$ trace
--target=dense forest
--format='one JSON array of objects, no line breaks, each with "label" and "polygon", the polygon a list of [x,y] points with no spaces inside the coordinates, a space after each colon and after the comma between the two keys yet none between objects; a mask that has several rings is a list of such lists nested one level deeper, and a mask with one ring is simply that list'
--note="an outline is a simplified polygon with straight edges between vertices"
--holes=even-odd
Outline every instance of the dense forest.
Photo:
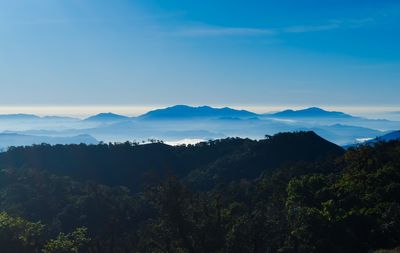
[{"label": "dense forest", "polygon": [[157,141],[142,145],[132,142],[94,145],[37,145],[26,147],[14,147],[0,154],[0,238],[1,253],[125,253],[144,252],[167,253],[214,253],[321,252],[373,252],[380,249],[392,249],[400,245],[400,141],[381,142],[369,145],[362,145],[345,150],[321,138],[312,132],[279,133],[258,141],[247,139],[231,138],[184,146],[170,146]]}]

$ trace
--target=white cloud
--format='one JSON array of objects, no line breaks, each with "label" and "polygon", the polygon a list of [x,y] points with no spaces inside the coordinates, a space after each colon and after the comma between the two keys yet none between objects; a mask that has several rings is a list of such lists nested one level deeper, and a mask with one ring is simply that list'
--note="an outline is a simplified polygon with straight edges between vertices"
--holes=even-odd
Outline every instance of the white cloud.
[{"label": "white cloud", "polygon": [[300,25],[290,26],[278,28],[263,28],[241,27],[232,27],[216,26],[204,25],[188,26],[181,28],[171,34],[180,36],[189,37],[202,37],[235,36],[270,36],[279,34],[292,33],[300,33],[319,32],[332,30],[336,29],[347,28],[357,28],[365,25],[373,21],[373,19],[368,18],[364,19],[358,19],[336,20],[331,20],[325,24],[309,25]]},{"label": "white cloud", "polygon": [[375,138],[357,138],[356,141],[358,143],[362,143],[373,139]]},{"label": "white cloud", "polygon": [[340,28],[340,27],[339,23],[333,23],[324,25],[306,26],[294,26],[283,28],[282,31],[284,33],[298,33],[315,32],[331,30],[335,29]]},{"label": "white cloud", "polygon": [[219,36],[247,36],[268,35],[273,35],[277,32],[272,29],[247,28],[245,27],[229,27],[207,26],[198,26],[196,27],[188,27],[181,29],[175,33],[176,35],[192,37],[196,37]]},{"label": "white cloud", "polygon": [[167,141],[166,144],[174,146],[179,145],[184,145],[182,144],[189,145],[189,144],[193,145],[198,143],[208,141],[204,139],[181,139],[183,140],[173,141]]}]

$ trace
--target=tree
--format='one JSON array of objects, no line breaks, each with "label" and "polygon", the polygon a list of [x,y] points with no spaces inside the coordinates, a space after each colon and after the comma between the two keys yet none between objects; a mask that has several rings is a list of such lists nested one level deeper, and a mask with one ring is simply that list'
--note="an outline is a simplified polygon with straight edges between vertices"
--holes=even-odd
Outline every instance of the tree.
[{"label": "tree", "polygon": [[72,253],[87,252],[86,246],[90,239],[87,236],[87,228],[81,227],[72,232],[68,234],[60,233],[56,239],[51,240],[46,243],[42,251],[44,253]]},{"label": "tree", "polygon": [[40,223],[34,223],[30,222],[18,217],[13,217],[4,212],[0,212],[0,238],[1,252],[8,253],[27,253],[38,252],[43,242],[43,236],[44,226]]}]

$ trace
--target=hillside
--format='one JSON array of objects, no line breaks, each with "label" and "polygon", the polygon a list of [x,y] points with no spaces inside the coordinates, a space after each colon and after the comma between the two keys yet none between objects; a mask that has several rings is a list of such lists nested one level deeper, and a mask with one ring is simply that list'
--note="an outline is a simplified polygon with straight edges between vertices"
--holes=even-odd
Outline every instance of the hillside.
[{"label": "hillside", "polygon": [[159,143],[140,145],[129,143],[120,144],[80,145],[40,145],[29,147],[17,147],[0,154],[0,167],[18,167],[40,168],[56,174],[70,176],[78,180],[92,180],[109,185],[124,185],[138,191],[143,184],[152,177],[163,177],[169,174],[183,178],[189,175],[190,180],[197,184],[206,185],[211,183],[211,179],[202,183],[197,181],[204,181],[203,177],[192,178],[194,174],[209,174],[218,175],[218,179],[214,178],[212,184],[245,178],[252,179],[258,177],[263,170],[274,169],[285,163],[304,161],[314,161],[330,156],[338,156],[344,152],[341,148],[323,139],[312,132],[300,132],[296,133],[283,133],[258,141],[248,139],[232,138],[213,141],[186,146],[171,146]]},{"label": "hillside", "polygon": [[372,252],[379,249],[394,248],[399,245],[400,207],[399,193],[400,141],[392,141],[355,147],[346,151],[311,132],[282,133],[257,141],[247,139],[231,138],[185,146],[169,146],[159,142],[142,145],[132,143],[88,145],[41,145],[13,148],[0,155],[0,209],[0,241],[5,253],[26,252],[37,252],[54,247],[67,247],[64,251],[73,247],[80,250],[74,252],[111,252],[115,253],[138,252],[150,253],[175,252],[211,253],[224,252],[244,253],[267,252],[307,253],[311,252],[344,253]]},{"label": "hillside", "polygon": [[[4,253],[27,252],[54,252],[81,253],[94,252],[131,253],[135,252],[152,253],[173,252],[214,253],[223,252],[244,253],[267,252],[304,253],[361,253],[398,247],[400,231],[400,185],[400,141],[393,141],[361,146],[344,151],[339,147],[322,139],[312,132],[283,133],[258,141],[246,139],[226,139],[189,146],[174,147],[159,143],[140,145],[130,143],[110,145],[42,145],[12,149],[0,155],[0,243]],[[141,173],[151,169],[154,173],[149,177],[142,178]],[[144,183],[143,187],[137,187],[139,182]]]}]

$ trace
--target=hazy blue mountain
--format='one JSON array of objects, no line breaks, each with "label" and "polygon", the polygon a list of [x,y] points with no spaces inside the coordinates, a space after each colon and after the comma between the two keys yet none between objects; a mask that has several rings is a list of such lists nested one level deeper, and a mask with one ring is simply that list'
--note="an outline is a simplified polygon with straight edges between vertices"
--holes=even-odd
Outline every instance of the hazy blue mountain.
[{"label": "hazy blue mountain", "polygon": [[32,114],[24,114],[21,113],[17,114],[0,114],[0,120],[3,121],[47,121],[45,122],[52,121],[78,121],[81,119],[71,117],[63,116],[52,115],[44,116],[40,116]]},{"label": "hazy blue mountain", "polygon": [[394,131],[384,135],[378,137],[372,140],[369,140],[365,142],[367,143],[374,143],[380,141],[387,141],[396,140],[400,140],[400,130],[396,131]]},{"label": "hazy blue mountain", "polygon": [[264,114],[260,115],[246,110],[237,110],[230,108],[215,108],[208,106],[195,107],[184,105],[178,105],[170,107],[151,111],[135,118],[125,116],[112,113],[101,113],[87,118],[83,120],[65,117],[51,116],[40,117],[26,114],[2,115],[5,119],[0,121],[0,132],[16,133],[24,135],[63,137],[74,136],[84,134],[89,134],[98,140],[106,142],[123,142],[127,140],[145,141],[149,139],[157,139],[172,142],[176,142],[186,139],[212,139],[228,137],[237,137],[258,139],[283,131],[288,132],[301,130],[314,131],[330,141],[340,145],[353,144],[385,134],[394,129],[400,129],[400,121],[378,120],[352,116],[342,112],[328,111],[314,107],[301,110],[287,110],[272,114]]},{"label": "hazy blue mountain", "polygon": [[36,115],[30,114],[24,114],[20,113],[22,114],[1,114],[0,116],[0,120],[27,120],[40,119],[40,117]]},{"label": "hazy blue mountain", "polygon": [[82,143],[89,144],[96,144],[99,142],[95,138],[88,134],[84,134],[73,136],[64,137],[44,136],[40,136],[28,135],[13,133],[0,133],[0,148],[3,149],[7,148],[11,146],[24,146],[44,143],[53,145],[58,144],[78,144]]},{"label": "hazy blue mountain", "polygon": [[301,128],[298,130],[309,131],[313,131],[322,137],[335,143],[339,145],[345,145],[351,143],[355,143],[365,139],[375,138],[376,137],[382,135],[383,132],[373,129],[362,127],[348,125],[336,124],[335,125],[325,126],[317,126],[309,128]]},{"label": "hazy blue mountain", "polygon": [[[101,122],[99,125],[97,121],[90,127],[78,129],[54,130],[50,131],[46,130],[32,130],[18,132],[22,134],[32,135],[71,136],[87,133],[99,140],[107,142],[134,140],[140,141],[150,139],[157,139],[167,141],[179,141],[185,139],[211,139],[227,137],[233,137],[252,138],[256,139],[263,138],[266,134],[270,135],[284,131],[288,132],[301,130],[314,131],[330,141],[340,145],[357,142],[358,139],[374,138],[383,134],[385,132],[365,127],[360,127],[355,125],[341,124],[331,124],[327,125],[320,122],[324,120],[313,122],[308,122],[296,120],[294,122],[271,118],[262,118],[258,119],[250,118],[232,118],[223,117],[219,118],[202,118],[172,119],[164,120],[160,119],[154,120],[130,120],[114,121],[107,123]],[[335,122],[342,122],[342,120],[336,120]]]},{"label": "hazy blue mountain", "polygon": [[309,108],[298,110],[286,110],[279,112],[271,114],[267,114],[267,116],[279,117],[286,118],[307,118],[311,117],[318,118],[350,118],[354,116],[341,112],[333,111],[327,111],[317,107],[311,107]]},{"label": "hazy blue mountain", "polygon": [[109,113],[100,113],[96,115],[86,118],[85,121],[90,121],[105,122],[109,122],[125,120],[129,119],[129,117],[108,112]]},{"label": "hazy blue mountain", "polygon": [[400,130],[399,130],[384,134],[383,135],[372,138],[366,138],[365,140],[361,140],[361,141],[357,143],[353,143],[346,145],[345,145],[342,147],[346,149],[348,148],[355,147],[361,144],[371,145],[378,142],[382,141],[385,142],[395,140],[400,140]]},{"label": "hazy blue mountain", "polygon": [[59,120],[70,121],[68,120],[75,121],[79,120],[81,119],[71,117],[63,116],[45,116],[41,117],[41,119],[48,120]]},{"label": "hazy blue mountain", "polygon": [[223,117],[234,118],[248,118],[257,116],[258,115],[250,111],[242,110],[237,110],[230,108],[226,107],[222,108],[214,108],[209,106],[205,106],[195,107],[184,105],[175,105],[175,106],[154,110],[140,116],[141,119],[151,119],[155,120],[160,119],[161,120],[170,119],[179,119],[202,118],[219,118]]},{"label": "hazy blue mountain", "polygon": [[0,120],[2,123],[7,122],[11,122],[16,123],[14,122],[21,123],[28,122],[29,124],[42,122],[46,123],[57,122],[77,122],[82,120],[80,119],[71,117],[63,116],[52,115],[44,116],[40,116],[32,114],[0,114]]},{"label": "hazy blue mountain", "polygon": [[380,140],[387,141],[400,139],[400,130],[398,130],[382,136],[378,138]]}]

